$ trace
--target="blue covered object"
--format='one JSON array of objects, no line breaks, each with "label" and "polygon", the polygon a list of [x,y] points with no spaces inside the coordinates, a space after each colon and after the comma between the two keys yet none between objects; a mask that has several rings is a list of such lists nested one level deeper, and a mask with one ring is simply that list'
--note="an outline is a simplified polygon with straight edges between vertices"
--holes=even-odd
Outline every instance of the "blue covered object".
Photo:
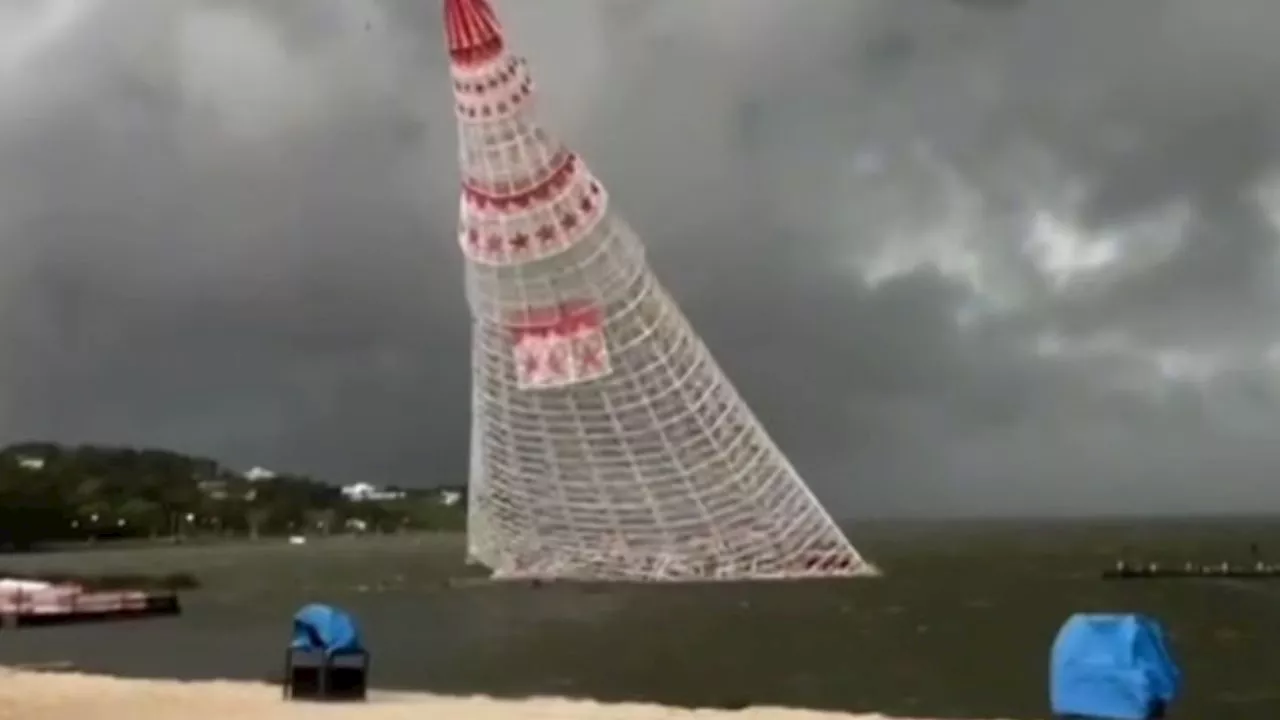
[{"label": "blue covered object", "polygon": [[1052,647],[1050,665],[1050,698],[1052,710],[1056,715],[1119,720],[1145,720],[1162,716],[1163,710],[1176,698],[1181,682],[1181,674],[1170,653],[1163,628],[1152,618],[1132,614],[1075,614],[1063,624]]},{"label": "blue covered object", "polygon": [[350,614],[340,609],[325,604],[310,604],[300,609],[294,616],[291,647],[298,650],[315,651],[322,651],[330,656],[363,653],[364,649],[358,625]]}]

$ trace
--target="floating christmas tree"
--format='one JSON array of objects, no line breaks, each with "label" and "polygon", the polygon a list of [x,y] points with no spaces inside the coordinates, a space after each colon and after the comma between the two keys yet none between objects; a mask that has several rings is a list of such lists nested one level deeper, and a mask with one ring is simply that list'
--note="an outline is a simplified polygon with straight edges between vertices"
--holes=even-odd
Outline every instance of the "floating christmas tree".
[{"label": "floating christmas tree", "polygon": [[526,61],[508,51],[498,19],[486,0],[445,0],[445,23],[458,123],[462,188],[458,239],[466,258],[467,293],[473,316],[473,411],[468,532],[470,556],[503,577],[676,581],[871,575],[877,571],[858,554],[748,408],[646,263],[643,243],[611,210],[609,193],[578,155],[538,125],[533,115],[534,85]]}]

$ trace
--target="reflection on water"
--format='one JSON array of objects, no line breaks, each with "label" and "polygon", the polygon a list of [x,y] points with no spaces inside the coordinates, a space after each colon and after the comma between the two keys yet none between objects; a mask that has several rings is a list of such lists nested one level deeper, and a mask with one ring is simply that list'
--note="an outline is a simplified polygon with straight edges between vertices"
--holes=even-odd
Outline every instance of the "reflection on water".
[{"label": "reflection on water", "polygon": [[292,611],[309,601],[332,602],[359,616],[375,656],[374,684],[385,687],[499,695],[564,694],[689,704],[739,705],[746,702],[944,716],[1044,717],[1048,644],[1062,619],[1077,610],[1147,610],[1168,624],[1190,682],[1180,716],[1280,717],[1280,656],[1271,650],[1280,634],[1280,605],[1272,594],[1213,582],[1103,583],[1095,575],[1124,548],[1156,560],[1216,560],[1246,556],[1251,541],[1280,548],[1280,523],[957,524],[860,526],[854,537],[889,574],[880,580],[668,587],[551,585],[538,588],[505,584],[447,582],[463,574],[461,539],[450,537],[337,538],[294,547],[282,542],[56,553],[3,558],[4,567],[75,572],[194,572],[206,586],[185,596],[186,614],[180,618],[0,633],[0,663],[72,661],[82,669],[136,675],[259,679],[278,675]]}]

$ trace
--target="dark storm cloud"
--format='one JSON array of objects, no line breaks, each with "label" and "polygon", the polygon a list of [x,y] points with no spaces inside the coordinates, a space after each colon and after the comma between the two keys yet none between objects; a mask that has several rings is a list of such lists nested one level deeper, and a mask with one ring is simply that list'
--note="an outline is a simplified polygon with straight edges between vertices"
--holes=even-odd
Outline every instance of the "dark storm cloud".
[{"label": "dark storm cloud", "polygon": [[[651,247],[655,265],[796,463],[842,514],[1280,507],[1277,366],[1267,365],[1278,301],[1276,238],[1264,190],[1276,170],[1279,50],[1266,30],[1280,21],[1280,6],[1261,0],[1136,0],[1128,3],[775,0],[546,0],[496,3],[541,81],[543,117],[586,154]],[[282,3],[199,0],[16,0],[0,14],[0,357],[0,433],[158,444],[341,479],[418,484],[458,482],[466,473],[467,319],[452,229],[456,210],[453,132],[435,1]]]}]

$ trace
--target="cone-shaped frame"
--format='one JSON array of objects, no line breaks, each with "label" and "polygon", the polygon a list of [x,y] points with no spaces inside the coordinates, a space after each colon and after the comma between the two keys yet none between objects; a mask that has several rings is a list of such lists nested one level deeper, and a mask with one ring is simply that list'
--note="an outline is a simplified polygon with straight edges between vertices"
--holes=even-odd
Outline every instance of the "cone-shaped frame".
[{"label": "cone-shaped frame", "polygon": [[498,19],[486,0],[445,0],[445,23],[459,127],[461,172],[460,243],[465,254],[468,298],[474,316],[469,555],[502,577],[634,580],[750,579],[874,575],[877,571],[857,553],[741,399],[683,315],[647,267],[642,244],[626,224],[609,212],[609,194],[578,156],[538,126],[532,115],[533,83],[525,60],[507,53]]}]

